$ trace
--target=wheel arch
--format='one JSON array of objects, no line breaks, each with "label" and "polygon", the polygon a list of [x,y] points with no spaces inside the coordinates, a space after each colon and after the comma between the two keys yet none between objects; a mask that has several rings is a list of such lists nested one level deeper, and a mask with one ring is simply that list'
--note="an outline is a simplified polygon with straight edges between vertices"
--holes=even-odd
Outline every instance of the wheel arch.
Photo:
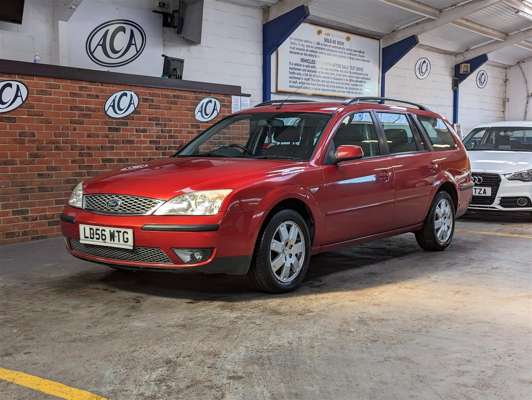
[{"label": "wheel arch", "polygon": [[451,197],[453,201],[453,203],[455,207],[455,211],[458,210],[459,204],[458,191],[456,187],[452,182],[448,181],[446,181],[441,184],[438,188],[435,195],[440,192],[447,192]]},{"label": "wheel arch", "polygon": [[259,239],[268,223],[275,214],[282,210],[289,209],[293,210],[299,213],[307,223],[309,230],[311,238],[311,245],[313,244],[315,236],[316,228],[316,221],[312,211],[309,205],[304,201],[300,198],[296,197],[288,197],[277,202],[269,211],[266,215],[261,224],[261,225],[258,237]]}]

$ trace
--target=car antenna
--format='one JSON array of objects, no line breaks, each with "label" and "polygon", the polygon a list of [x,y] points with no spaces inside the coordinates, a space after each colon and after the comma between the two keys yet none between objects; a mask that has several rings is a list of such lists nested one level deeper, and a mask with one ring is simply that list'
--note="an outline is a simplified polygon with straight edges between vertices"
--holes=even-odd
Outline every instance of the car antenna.
[{"label": "car antenna", "polygon": [[275,108],[280,109],[281,109],[284,104],[291,99],[292,95],[293,94],[289,94],[287,97],[280,102],[279,103],[277,107]]}]

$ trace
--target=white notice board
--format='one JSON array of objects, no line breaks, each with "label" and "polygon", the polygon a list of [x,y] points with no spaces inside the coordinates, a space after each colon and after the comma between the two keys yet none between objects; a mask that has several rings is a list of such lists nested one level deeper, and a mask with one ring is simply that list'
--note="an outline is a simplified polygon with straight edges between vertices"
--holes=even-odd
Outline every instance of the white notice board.
[{"label": "white notice board", "polygon": [[378,40],[322,27],[307,23],[303,23],[279,48],[277,54],[277,92],[299,93],[307,95],[318,95],[332,97],[378,96],[380,89],[380,44]]}]

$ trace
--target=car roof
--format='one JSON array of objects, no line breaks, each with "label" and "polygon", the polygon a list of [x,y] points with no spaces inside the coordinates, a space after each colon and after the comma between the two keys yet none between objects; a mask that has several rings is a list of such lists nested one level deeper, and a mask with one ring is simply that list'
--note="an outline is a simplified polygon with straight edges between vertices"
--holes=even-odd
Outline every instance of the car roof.
[{"label": "car roof", "polygon": [[525,127],[529,128],[532,127],[532,121],[498,121],[500,122],[495,122],[491,123],[481,124],[475,127],[475,129],[480,128],[500,127],[504,127],[508,128],[515,127],[519,128],[520,127]]},{"label": "car roof", "polygon": [[443,117],[438,114],[427,110],[421,110],[417,108],[375,103],[376,102],[359,102],[351,104],[347,104],[343,102],[293,102],[289,103],[278,103],[259,106],[241,111],[240,113],[250,113],[254,112],[275,113],[284,112],[288,113],[293,112],[314,112],[330,114],[338,113],[343,111],[348,112],[363,110],[390,111],[391,112],[396,111],[413,113],[419,115],[431,117]]}]

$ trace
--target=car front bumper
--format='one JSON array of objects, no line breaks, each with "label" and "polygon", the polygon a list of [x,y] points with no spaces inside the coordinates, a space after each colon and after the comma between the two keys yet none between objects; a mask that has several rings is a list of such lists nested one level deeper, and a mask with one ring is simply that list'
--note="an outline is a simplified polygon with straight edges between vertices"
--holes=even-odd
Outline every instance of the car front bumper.
[{"label": "car front bumper", "polygon": [[[145,269],[184,272],[217,273],[235,275],[246,274],[250,265],[254,244],[254,236],[248,232],[249,225],[242,222],[248,217],[243,213],[221,220],[219,216],[192,217],[122,216],[98,214],[67,206],[61,216],[61,227],[68,251],[75,257],[98,263],[131,269]],[[127,228],[133,230],[134,249],[124,249],[98,245],[80,243],[79,224],[117,228]],[[211,249],[210,257],[204,261],[193,264],[186,264],[175,254],[174,249]]]},{"label": "car front bumper", "polygon": [[[477,173],[473,172],[473,175],[477,174],[484,176],[488,175],[497,176],[500,181],[500,185],[493,184],[492,189],[496,192],[487,202],[480,198],[474,197],[472,202],[469,207],[470,210],[490,210],[506,212],[516,211],[525,212],[532,211],[532,182],[510,181],[503,175]],[[478,186],[485,186],[483,183]]]}]

